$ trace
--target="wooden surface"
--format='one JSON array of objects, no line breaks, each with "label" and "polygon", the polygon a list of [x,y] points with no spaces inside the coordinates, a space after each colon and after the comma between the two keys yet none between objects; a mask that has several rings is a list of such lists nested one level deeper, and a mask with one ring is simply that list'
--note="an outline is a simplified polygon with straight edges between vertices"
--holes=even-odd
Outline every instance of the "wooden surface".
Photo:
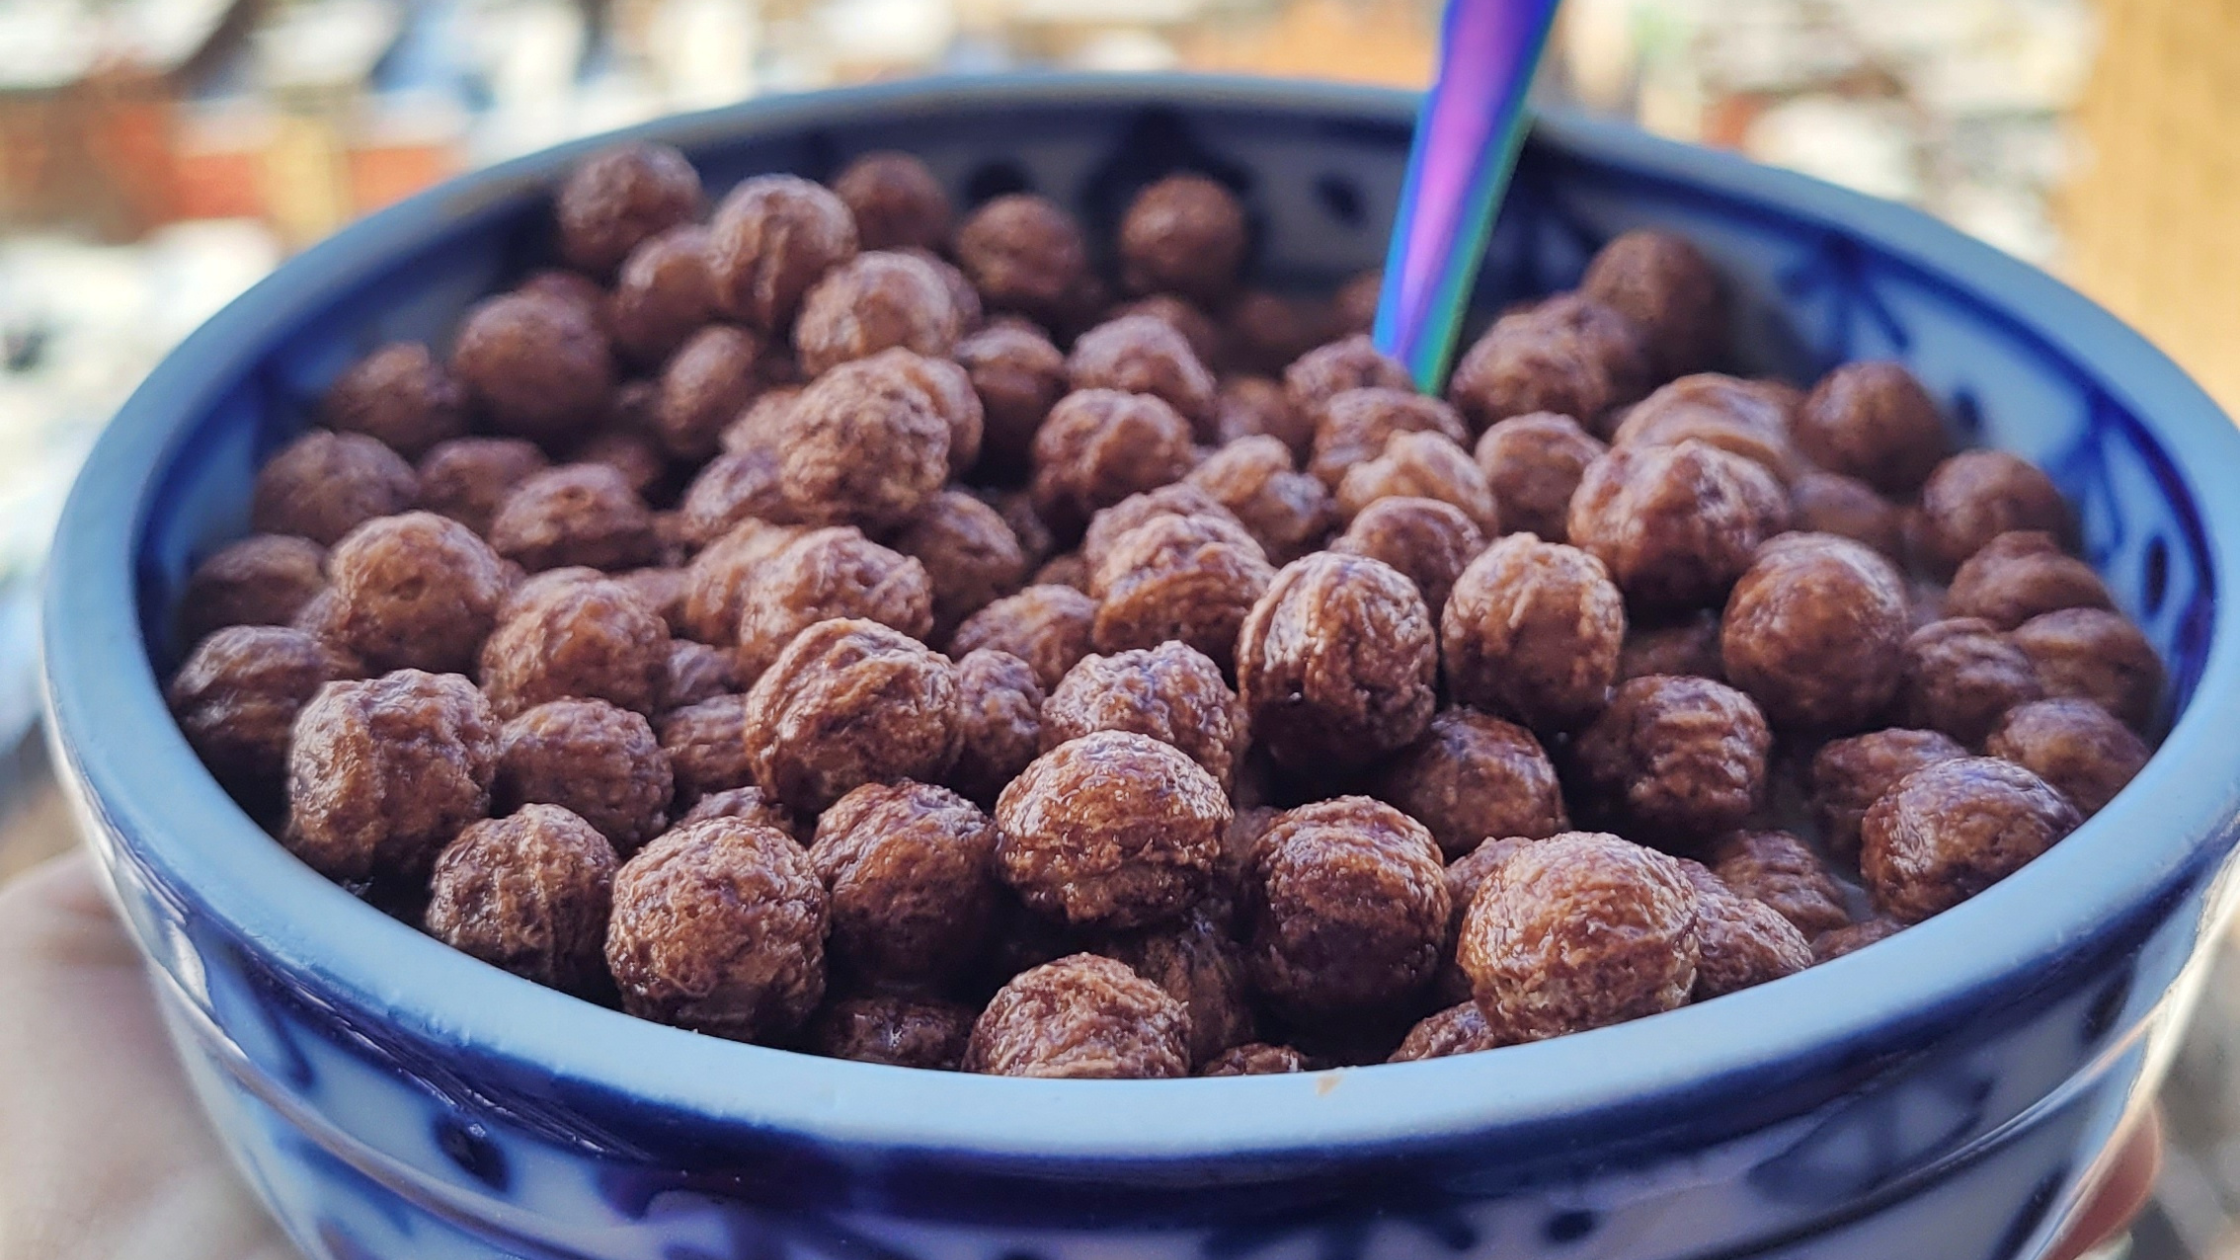
[{"label": "wooden surface", "polygon": [[2072,117],[2077,172],[2062,198],[2062,215],[2069,240],[2067,273],[2074,283],[2153,339],[2192,373],[2231,413],[2240,414],[2240,182],[2240,0],[2101,0],[2103,42],[2089,84]]}]

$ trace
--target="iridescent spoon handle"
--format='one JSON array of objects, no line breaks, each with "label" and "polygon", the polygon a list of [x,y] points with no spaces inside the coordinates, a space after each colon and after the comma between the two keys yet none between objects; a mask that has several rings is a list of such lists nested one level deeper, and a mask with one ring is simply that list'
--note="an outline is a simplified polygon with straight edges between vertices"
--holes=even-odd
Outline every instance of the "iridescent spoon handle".
[{"label": "iridescent spoon handle", "polygon": [[1384,272],[1372,338],[1379,349],[1404,363],[1421,391],[1436,394],[1443,385],[1491,230],[1527,128],[1525,95],[1545,45],[1558,0],[1450,0],[1445,11],[1437,76],[1422,104]]}]

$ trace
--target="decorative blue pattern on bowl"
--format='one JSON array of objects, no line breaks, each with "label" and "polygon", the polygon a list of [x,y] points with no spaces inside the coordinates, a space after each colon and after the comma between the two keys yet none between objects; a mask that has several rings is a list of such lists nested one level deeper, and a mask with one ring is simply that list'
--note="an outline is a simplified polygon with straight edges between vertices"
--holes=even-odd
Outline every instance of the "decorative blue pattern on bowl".
[{"label": "decorative blue pattern on bowl", "polygon": [[[1805,180],[1603,126],[1549,119],[1534,132],[1484,269],[1485,305],[1571,283],[1602,239],[1647,222],[1688,233],[1736,280],[1746,366],[1803,381],[1850,357],[1903,358],[1978,440],[2038,459],[2082,508],[2089,554],[2173,666],[2172,737],[2131,789],[2053,853],[1947,916],[1804,975],[1634,1024],[1484,1055],[1299,1077],[1089,1084],[922,1074],[719,1042],[594,1008],[476,963],[363,906],[280,851],[202,772],[163,710],[156,678],[177,651],[162,629],[190,562],[243,530],[255,462],[301,427],[318,389],[356,354],[391,336],[442,338],[461,307],[543,257],[547,191],[580,145],[461,180],[369,220],[290,264],[195,336],[135,396],[88,462],[57,541],[47,613],[48,691],[56,751],[139,943],[193,1083],[251,1180],[307,1253],[335,1260],[522,1256],[601,1260],[1369,1260],[1425,1255],[1680,1260],[1743,1256],[2000,1260],[2039,1254],[2120,1120],[2156,1083],[2200,978],[2201,945],[2226,917],[2240,754],[2229,733],[2240,694],[2240,637],[2215,597],[2240,582],[2240,433],[2165,359],[2073,292],[1919,216]],[[1414,102],[1396,94],[1219,79],[1029,79],[917,85],[757,103],[644,128],[687,149],[715,186],[767,169],[826,176],[857,151],[894,146],[923,153],[960,197],[1031,187],[1071,204],[1101,239],[1133,188],[1179,165],[1212,171],[1239,187],[1258,226],[1261,272],[1284,286],[1324,287],[1379,259],[1404,160]]]}]

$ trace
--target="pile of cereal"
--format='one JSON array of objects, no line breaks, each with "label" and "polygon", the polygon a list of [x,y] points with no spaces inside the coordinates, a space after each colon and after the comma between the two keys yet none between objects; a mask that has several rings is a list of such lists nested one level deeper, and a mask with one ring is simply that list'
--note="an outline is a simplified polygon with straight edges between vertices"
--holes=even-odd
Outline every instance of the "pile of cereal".
[{"label": "pile of cereal", "polygon": [[680,153],[640,144],[589,159],[557,194],[559,267],[470,309],[450,346],[384,345],[340,375],[311,430],[266,463],[254,487],[254,534],[207,557],[186,587],[171,706],[207,766],[308,865],[475,958],[628,1013],[719,1036],[880,1063],[1042,1077],[1233,1076],[1466,1053],[1630,1020],[1786,976],[1952,907],[2032,860],[2107,802],[2145,762],[2163,682],[2157,655],[2077,557],[2073,512],[2039,469],[2000,451],[1954,451],[1932,398],[1895,364],[1845,365],[1810,389],[1727,375],[1723,283],[1691,244],[1660,232],[1628,232],[1597,255],[1579,288],[1510,311],[1468,348],[1444,399],[1425,397],[1363,335],[1375,277],[1315,304],[1245,287],[1249,216],[1227,188],[1187,173],[1146,186],[1126,209],[1108,270],[1067,211],[1035,194],[1000,195],[957,219],[941,184],[911,156],[867,154],[827,186],[782,174],[745,180],[713,208]]}]

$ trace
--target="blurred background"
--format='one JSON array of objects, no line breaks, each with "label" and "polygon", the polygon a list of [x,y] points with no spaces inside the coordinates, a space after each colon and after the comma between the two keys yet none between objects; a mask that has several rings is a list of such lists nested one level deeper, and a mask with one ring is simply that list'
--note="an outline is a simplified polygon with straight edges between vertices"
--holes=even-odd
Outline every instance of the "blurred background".
[{"label": "blurred background", "polygon": [[[905,76],[1046,68],[1120,72],[1203,70],[1423,86],[1434,56],[1437,0],[0,0],[0,822],[0,878],[68,840],[67,821],[40,772],[29,665],[36,653],[28,591],[76,463],[107,416],[172,344],[292,252],[359,216],[456,173],[587,133],[754,96]],[[2240,0],[1566,0],[1537,95],[1909,203],[2069,280],[2156,339],[2236,413],[2240,396]],[[2137,1260],[2240,1259],[2240,1081],[2228,1083],[2240,1038],[2240,965],[2228,966],[2171,1086],[2175,1145],[2154,1212],[2128,1244]]]}]

